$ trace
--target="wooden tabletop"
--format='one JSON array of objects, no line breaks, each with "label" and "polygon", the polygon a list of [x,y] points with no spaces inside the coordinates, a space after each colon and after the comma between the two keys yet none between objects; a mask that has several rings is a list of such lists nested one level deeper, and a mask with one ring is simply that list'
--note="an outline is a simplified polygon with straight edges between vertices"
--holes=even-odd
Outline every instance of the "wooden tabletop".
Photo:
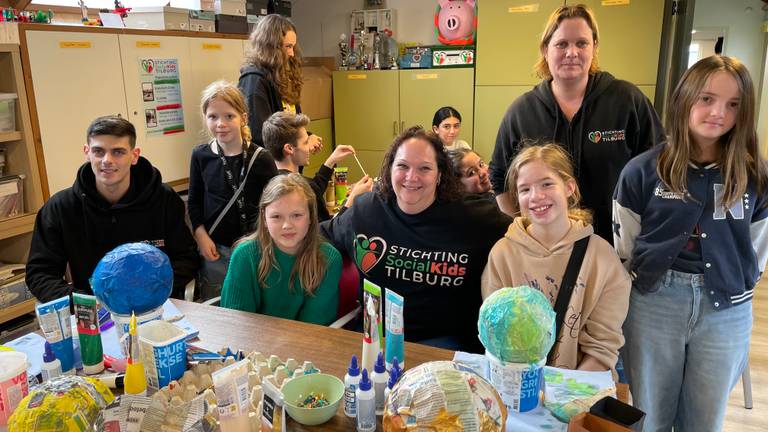
[{"label": "wooden tabletop", "polygon": [[[352,355],[361,355],[362,341],[362,334],[340,329],[336,329],[262,315],[202,305],[173,299],[174,304],[200,330],[199,339],[192,343],[206,349],[217,351],[224,346],[251,351],[259,351],[267,356],[273,354],[278,355],[282,360],[293,358],[300,362],[310,360],[324,373],[331,374],[343,379]],[[428,361],[452,359],[455,352],[412,343],[405,343],[405,357],[407,369]],[[355,429],[354,419],[346,417],[343,412],[343,404],[340,404],[339,410],[334,418],[325,424],[317,426],[303,426],[290,420],[288,426],[289,431],[347,431]]]}]

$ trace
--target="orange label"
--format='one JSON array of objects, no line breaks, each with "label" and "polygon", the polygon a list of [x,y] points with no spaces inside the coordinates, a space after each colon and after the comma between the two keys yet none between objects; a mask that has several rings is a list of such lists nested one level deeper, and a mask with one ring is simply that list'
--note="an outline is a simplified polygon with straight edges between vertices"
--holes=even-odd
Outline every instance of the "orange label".
[{"label": "orange label", "polygon": [[202,45],[202,49],[205,50],[220,50],[222,49],[222,45],[221,44],[211,43],[203,43]]},{"label": "orange label", "polygon": [[434,73],[429,73],[431,74],[417,74],[416,77],[417,80],[431,80],[436,79],[438,78],[438,74]]},{"label": "orange label", "polygon": [[367,79],[367,74],[350,74],[346,76],[348,80],[363,80]]},{"label": "orange label", "polygon": [[92,46],[91,42],[89,41],[60,41],[59,43],[59,47],[63,49],[74,48],[91,48]]},{"label": "orange label", "polygon": [[136,41],[136,48],[160,48],[161,46],[160,42],[154,41]]}]

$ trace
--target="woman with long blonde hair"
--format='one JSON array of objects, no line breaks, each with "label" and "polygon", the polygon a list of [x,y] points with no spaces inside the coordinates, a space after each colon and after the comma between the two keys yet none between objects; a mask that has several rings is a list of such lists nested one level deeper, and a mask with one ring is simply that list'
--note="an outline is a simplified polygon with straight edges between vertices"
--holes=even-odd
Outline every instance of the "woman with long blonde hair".
[{"label": "woman with long blonde hair", "polygon": [[614,196],[614,232],[616,249],[633,277],[629,311],[624,328],[627,342],[622,355],[636,406],[646,412],[645,429],[657,431],[721,431],[730,389],[737,383],[747,361],[752,323],[752,299],[754,287],[765,268],[768,252],[768,166],[760,154],[755,129],[755,91],[748,70],[735,57],[711,56],[697,62],[683,76],[671,96],[667,118],[668,141],[630,161],[622,172]]},{"label": "woman with long blonde hair", "polygon": [[259,206],[259,222],[256,231],[238,242],[232,255],[231,263],[225,280],[221,298],[221,306],[229,308],[275,316],[323,325],[328,325],[336,319],[338,300],[338,285],[341,274],[342,260],[338,251],[330,244],[321,238],[314,193],[305,179],[299,174],[293,173],[274,177],[264,190]]},{"label": "woman with long blonde hair", "polygon": [[[297,30],[291,20],[281,15],[271,14],[260,19],[249,39],[249,47],[240,74],[238,86],[246,98],[249,116],[248,124],[252,132],[254,143],[263,147],[261,132],[263,122],[275,112],[286,110],[296,113],[301,113],[300,101],[303,82],[302,75],[302,58],[297,39]],[[320,148],[323,139],[315,135],[310,135],[310,145],[314,153]]]},{"label": "woman with long blonde hair", "polygon": [[[562,147],[553,143],[534,145],[523,148],[511,163],[507,176],[507,185],[515,218],[504,237],[495,244],[490,253],[482,280],[482,293],[484,298],[502,287],[526,285],[539,289],[554,306],[560,304],[563,311],[559,316],[557,341],[548,358],[549,365],[570,369],[615,371],[619,349],[624,343],[622,327],[628,308],[630,280],[611,245],[593,232],[590,211],[580,208],[580,191],[574,175],[570,157]],[[572,281],[566,276],[574,254],[577,258],[572,271]]]}]

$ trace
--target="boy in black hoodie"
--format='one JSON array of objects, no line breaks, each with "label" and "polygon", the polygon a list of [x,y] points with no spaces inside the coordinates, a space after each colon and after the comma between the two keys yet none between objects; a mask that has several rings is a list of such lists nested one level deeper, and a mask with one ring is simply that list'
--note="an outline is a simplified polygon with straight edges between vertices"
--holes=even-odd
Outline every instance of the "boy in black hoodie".
[{"label": "boy in black hoodie", "polygon": [[[93,294],[88,280],[100,259],[108,252],[121,244],[133,242],[146,242],[159,248],[169,256],[174,273],[173,297],[182,298],[185,286],[196,274],[199,260],[194,241],[184,219],[184,203],[169,186],[162,183],[160,172],[140,155],[140,149],[135,147],[136,133],[133,125],[122,117],[104,116],[93,121],[87,131],[87,144],[83,145],[87,162],[79,169],[74,185],[57,193],[50,198],[37,214],[26,272],[26,284],[39,301],[44,302],[75,292]],[[73,286],[63,279],[68,265]]]}]

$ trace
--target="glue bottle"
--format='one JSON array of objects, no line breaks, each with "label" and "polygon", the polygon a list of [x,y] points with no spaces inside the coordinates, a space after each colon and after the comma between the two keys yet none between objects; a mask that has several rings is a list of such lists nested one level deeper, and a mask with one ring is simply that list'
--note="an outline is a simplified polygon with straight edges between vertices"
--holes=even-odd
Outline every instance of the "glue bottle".
[{"label": "glue bottle", "polygon": [[41,369],[42,377],[43,382],[46,382],[52,378],[53,378],[62,374],[61,366],[61,362],[57,359],[49,342],[47,340],[45,343],[45,351],[43,357],[43,364]]},{"label": "glue bottle", "polygon": [[360,381],[360,371],[358,364],[357,356],[353,354],[348,371],[344,378],[345,391],[344,398],[344,412],[346,416],[354,418],[356,417],[356,391]]},{"label": "glue bottle", "polygon": [[132,313],[129,326],[129,340],[128,359],[124,381],[124,390],[125,394],[146,395],[147,385],[145,370],[140,357],[137,333],[137,323],[135,315]]},{"label": "glue bottle", "polygon": [[362,375],[359,385],[356,391],[357,419],[356,424],[358,432],[374,432],[377,426],[376,415],[376,402],[371,380],[369,378],[367,369],[363,368]]},{"label": "glue bottle", "polygon": [[394,386],[399,378],[401,372],[397,358],[398,357],[393,357],[393,361],[392,366],[389,372],[389,379],[386,387],[384,391],[384,398],[385,404],[391,390]]},{"label": "glue bottle", "polygon": [[374,367],[374,372],[371,376],[371,381],[372,379],[375,394],[376,408],[376,415],[383,415],[385,397],[384,393],[387,385],[388,376],[384,360],[383,353],[379,351]]}]

